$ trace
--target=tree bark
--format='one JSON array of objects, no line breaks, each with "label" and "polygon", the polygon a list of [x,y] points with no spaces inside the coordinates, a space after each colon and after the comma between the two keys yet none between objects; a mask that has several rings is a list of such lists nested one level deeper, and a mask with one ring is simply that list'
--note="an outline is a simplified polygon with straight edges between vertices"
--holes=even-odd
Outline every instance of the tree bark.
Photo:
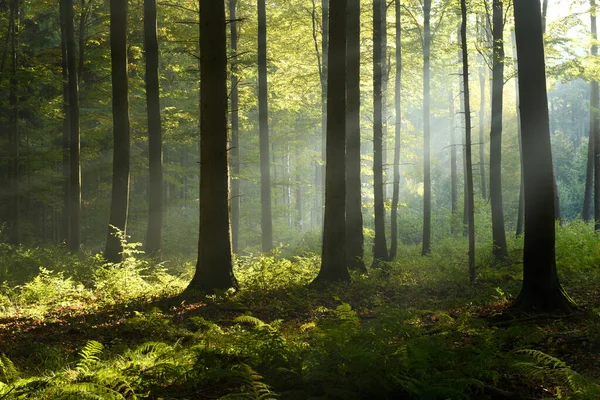
[{"label": "tree bark", "polygon": [[229,216],[229,191],[227,137],[227,70],[225,4],[214,0],[200,0],[200,53],[201,133],[200,202],[200,216],[198,258],[195,274],[186,291],[190,293],[199,292],[213,292],[219,289],[237,288],[237,283],[233,273],[233,266],[231,246],[231,228]]},{"label": "tree bark", "polygon": [[230,67],[230,72],[231,92],[230,96],[231,108],[231,141],[230,164],[232,169],[230,178],[231,186],[231,214],[232,236],[232,251],[237,254],[239,243],[240,197],[240,183],[239,179],[240,171],[239,148],[239,94],[238,83],[239,85],[237,52],[238,40],[237,17],[237,0],[229,0],[230,30],[230,44],[232,61]]},{"label": "tree bark", "polygon": [[359,271],[366,272],[364,260],[364,243],[361,190],[360,127],[360,0],[347,0],[348,19],[347,26],[347,74],[346,78],[347,92],[346,133],[347,131],[346,155],[347,159],[346,170],[346,251],[348,268]]},{"label": "tree bark", "polygon": [[[483,56],[479,53],[478,57],[479,61],[479,75],[480,95],[479,118],[479,167],[480,179],[481,195],[484,200],[488,200],[488,191],[485,164],[486,166],[485,149],[485,139],[484,135],[485,125],[485,104],[486,82],[486,68]],[[484,18],[483,16],[479,19],[478,28],[479,41],[483,42],[486,36],[484,32]]]},{"label": "tree bark", "polygon": [[475,257],[474,199],[472,166],[471,133],[470,98],[469,81],[469,73],[468,52],[466,35],[467,29],[467,11],[466,0],[461,0],[461,35],[462,63],[463,90],[464,94],[465,114],[465,130],[466,182],[466,191],[467,197],[466,202],[467,206],[468,226],[468,236],[469,248],[468,253],[469,275],[471,284],[476,280]]},{"label": "tree bark", "polygon": [[114,142],[112,192],[109,222],[105,253],[105,258],[110,262],[117,263],[122,260],[122,242],[117,233],[126,235],[126,229],[128,209],[129,190],[130,152],[130,135],[128,83],[127,36],[127,20],[128,2],[120,0],[110,0],[110,34],[112,89],[113,99],[112,103],[113,117],[113,138]]},{"label": "tree bark", "polygon": [[163,206],[163,164],[162,132],[160,100],[159,65],[159,53],[157,27],[157,17],[156,0],[144,0],[144,36],[146,67],[146,95],[148,126],[149,160],[149,181],[148,194],[149,208],[148,225],[146,239],[146,252],[151,255],[160,256],[162,248]]},{"label": "tree bark", "polygon": [[453,235],[454,231],[455,219],[458,212],[458,186],[457,154],[457,144],[455,136],[455,114],[454,95],[451,89],[449,92],[449,110],[450,156],[451,193],[451,208],[452,220],[451,222]]},{"label": "tree bark", "polygon": [[[520,236],[523,232],[524,218],[524,191],[523,168],[522,134],[520,114],[520,108],[519,89],[518,76],[515,76],[516,109],[518,131],[519,153],[520,158],[521,174],[519,194],[519,200],[517,216],[516,231],[516,237]],[[513,49],[513,55],[515,70],[518,70],[518,60],[516,46],[516,38],[514,30],[512,31]]]},{"label": "tree bark", "polygon": [[373,265],[377,266],[383,261],[388,259],[385,228],[384,193],[383,182],[383,124],[382,103],[383,99],[382,88],[383,71],[382,56],[382,36],[383,32],[382,25],[382,7],[385,7],[384,0],[373,0],[373,16],[374,20],[373,37],[373,73],[374,95],[374,128],[373,140],[374,156],[373,160],[374,186],[374,221],[375,227],[374,250],[374,256]]},{"label": "tree bark", "polygon": [[[588,222],[591,220],[592,200],[592,192],[596,193],[596,186],[594,182],[595,139],[599,135],[600,129],[600,122],[598,118],[598,110],[600,107],[599,88],[598,81],[592,80],[590,83],[590,121],[589,130],[588,153],[583,210],[582,217],[584,221]],[[592,41],[591,52],[592,57],[598,56],[597,37],[596,0],[590,0],[591,37]],[[597,213],[594,220],[598,219]]]},{"label": "tree bark", "polygon": [[69,186],[70,188],[69,139],[70,135],[69,131],[70,127],[69,104],[69,86],[67,40],[67,33],[66,29],[67,21],[67,14],[66,10],[67,0],[60,0],[59,7],[61,35],[61,62],[63,85],[63,113],[64,117],[62,135],[62,163],[63,185],[63,204],[59,235],[61,241],[68,245],[69,241],[70,217],[70,203]]},{"label": "tree bark", "polygon": [[20,198],[20,135],[18,123],[19,114],[18,80],[17,75],[19,59],[18,56],[18,40],[20,24],[19,17],[20,0],[14,0],[9,4],[11,31],[10,60],[9,105],[9,152],[10,156],[9,171],[9,184],[11,188],[10,192],[9,209],[8,217],[9,221],[9,242],[16,247],[20,244],[21,236],[20,226],[21,222],[20,213],[21,209]]},{"label": "tree bark", "polygon": [[327,134],[326,191],[321,269],[313,283],[341,281],[348,281],[350,278],[346,263],[345,235],[346,193],[345,169],[346,165],[345,145],[346,137],[346,34],[346,22],[347,0],[337,0],[331,3],[330,14],[330,35],[328,81],[329,93],[327,101]]},{"label": "tree bark", "polygon": [[395,0],[395,21],[396,25],[395,32],[395,42],[396,46],[395,55],[396,66],[395,79],[395,125],[394,148],[393,185],[391,212],[391,242],[389,258],[394,260],[397,256],[398,240],[398,209],[399,197],[400,175],[401,128],[402,124],[401,104],[402,76],[402,57],[401,34],[401,9],[400,0]]},{"label": "tree bark", "polygon": [[262,251],[266,252],[271,250],[273,246],[273,242],[271,200],[269,151],[268,102],[267,79],[266,34],[266,9],[265,0],[258,0],[258,71],[259,75],[258,82],[259,124],[260,159],[261,181],[261,233]]},{"label": "tree bark", "polygon": [[504,46],[503,37],[504,29],[503,0],[493,0],[493,77],[490,145],[490,196],[492,219],[493,249],[493,256],[500,262],[508,257],[504,220],[502,192],[502,165],[501,161],[502,155],[503,105],[504,71]]},{"label": "tree bark", "polygon": [[519,67],[519,86],[522,132],[525,192],[525,236],[523,270],[523,285],[520,293],[515,301],[514,306],[524,310],[542,312],[565,311],[572,309],[573,304],[560,285],[556,268],[555,251],[555,235],[553,171],[546,85],[541,9],[539,0],[516,0],[514,4],[515,26]]},{"label": "tree bark", "polygon": [[422,254],[425,255],[431,253],[431,154],[431,138],[430,115],[430,73],[431,39],[431,28],[430,24],[431,12],[431,0],[424,0],[423,5],[424,20],[423,37],[423,98],[424,143],[424,214],[423,233]]}]

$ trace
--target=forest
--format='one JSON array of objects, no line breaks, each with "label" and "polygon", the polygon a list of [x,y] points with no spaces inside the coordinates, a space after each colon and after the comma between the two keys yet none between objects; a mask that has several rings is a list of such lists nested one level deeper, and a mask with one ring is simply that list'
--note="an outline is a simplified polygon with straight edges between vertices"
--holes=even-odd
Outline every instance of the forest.
[{"label": "forest", "polygon": [[0,149],[0,399],[441,399],[600,399],[600,74],[596,0],[0,0]]}]

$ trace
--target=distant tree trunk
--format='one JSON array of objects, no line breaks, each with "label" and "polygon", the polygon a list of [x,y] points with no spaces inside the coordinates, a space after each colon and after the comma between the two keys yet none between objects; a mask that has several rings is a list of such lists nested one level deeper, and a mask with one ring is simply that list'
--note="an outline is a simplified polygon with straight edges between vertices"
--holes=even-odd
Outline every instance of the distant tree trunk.
[{"label": "distant tree trunk", "polygon": [[330,39],[328,81],[329,93],[327,101],[328,106],[327,135],[326,192],[321,269],[314,282],[346,281],[351,279],[346,265],[345,232],[345,219],[346,209],[345,205],[346,187],[345,176],[346,158],[345,151],[346,129],[346,98],[345,94],[346,76],[346,22],[347,0],[337,0],[331,3],[330,14]]},{"label": "distant tree trunk", "polygon": [[376,267],[380,262],[388,259],[387,248],[385,234],[385,220],[382,155],[383,151],[383,127],[382,102],[383,98],[382,93],[383,66],[382,61],[382,7],[385,7],[384,0],[373,0],[373,16],[374,20],[373,37],[373,65],[374,71],[373,75],[374,91],[374,131],[373,140],[374,156],[373,160],[374,184],[374,203],[375,219],[374,258],[373,263]]},{"label": "distant tree trunk", "polygon": [[450,152],[450,164],[451,186],[451,211],[453,219],[455,218],[458,212],[458,182],[457,174],[458,176],[457,165],[457,145],[455,135],[455,114],[454,95],[451,89],[449,92],[449,114]]},{"label": "distant tree trunk", "polygon": [[186,290],[188,292],[213,292],[217,289],[237,288],[237,283],[233,273],[233,266],[231,246],[231,228],[229,216],[229,194],[227,136],[227,68],[225,3],[212,0],[200,0],[200,59],[201,128],[200,213],[198,258],[195,274]]},{"label": "distant tree trunk", "polygon": [[347,94],[346,130],[347,134],[346,153],[347,160],[346,177],[346,252],[348,268],[366,272],[364,260],[364,242],[361,192],[360,125],[360,0],[347,0],[348,19],[347,26],[347,74],[346,78]]},{"label": "distant tree trunk", "polygon": [[[480,177],[481,195],[484,200],[487,200],[488,189],[487,186],[486,176],[485,141],[484,133],[485,127],[485,104],[486,82],[486,68],[483,56],[484,55],[478,54],[479,64],[479,75],[480,95],[479,118],[479,156],[480,160],[479,167]],[[484,24],[484,17],[479,18],[478,29],[479,41],[485,41]]]},{"label": "distant tree trunk", "polygon": [[120,0],[110,0],[110,36],[112,79],[113,136],[114,140],[112,189],[110,216],[105,253],[105,258],[110,262],[117,263],[122,260],[122,245],[120,239],[115,235],[118,229],[124,236],[126,233],[129,193],[130,146],[130,133],[128,87],[127,32],[127,20],[128,2]]},{"label": "distant tree trunk", "polygon": [[400,161],[401,139],[402,116],[401,112],[402,68],[401,28],[401,9],[400,0],[395,0],[395,21],[396,25],[395,32],[395,43],[396,47],[395,54],[396,63],[395,82],[395,121],[394,154],[393,179],[393,188],[391,210],[391,244],[389,258],[394,260],[397,254],[398,240],[398,211],[400,178]]},{"label": "distant tree trunk", "polygon": [[493,0],[493,78],[491,124],[490,143],[490,197],[492,216],[493,252],[496,260],[503,260],[508,257],[504,221],[502,190],[502,168],[501,159],[502,155],[503,105],[504,71],[504,46],[503,37],[504,29],[503,0]]},{"label": "distant tree trunk", "polygon": [[77,67],[76,45],[73,19],[74,21],[73,0],[66,0],[66,25],[68,77],[69,105],[69,130],[70,134],[69,145],[70,149],[69,154],[70,167],[69,192],[70,199],[69,204],[69,225],[70,223],[68,246],[71,251],[78,252],[81,244],[81,226],[80,222],[81,208],[81,178],[80,155],[80,127],[79,104],[78,72]]},{"label": "distant tree trunk", "polygon": [[[465,135],[461,135],[463,163],[463,218],[463,236],[468,236],[468,222],[469,218],[468,207],[468,201],[469,197],[467,180],[468,178],[466,162],[467,158],[466,153]],[[464,86],[463,65],[464,63],[462,49],[462,22],[459,22],[457,35],[458,37],[458,44],[460,48],[458,52],[458,57],[460,66],[459,71],[459,79],[460,93],[459,97],[460,105],[459,113],[463,118],[463,123],[465,123],[466,118]]]},{"label": "distant tree trunk", "polygon": [[[516,109],[518,131],[519,153],[520,158],[521,174],[519,194],[519,199],[516,228],[516,237],[520,236],[523,232],[524,218],[524,192],[523,167],[522,137],[521,121],[520,116],[520,108],[518,76],[515,76]],[[513,55],[515,70],[518,70],[518,62],[516,46],[516,38],[514,30],[512,31],[513,51]]]},{"label": "distant tree trunk", "polygon": [[424,84],[423,95],[424,142],[424,212],[423,235],[422,254],[425,255],[431,253],[431,154],[431,138],[430,115],[430,64],[431,42],[431,28],[430,24],[431,10],[431,0],[424,0],[423,5],[424,18],[423,39],[423,80]]},{"label": "distant tree trunk", "polygon": [[159,53],[157,27],[157,17],[156,0],[144,0],[144,36],[146,67],[146,93],[148,128],[149,156],[149,185],[148,190],[149,212],[146,240],[146,254],[160,256],[162,245],[163,211],[163,173],[162,169],[163,157],[160,101],[159,66]]},{"label": "distant tree trunk", "polygon": [[[588,153],[586,173],[585,189],[582,218],[587,222],[591,221],[592,199],[592,191],[597,187],[594,183],[594,168],[595,140],[600,133],[600,122],[598,118],[598,110],[600,107],[599,88],[598,81],[592,80],[590,84],[590,121],[588,147]],[[591,35],[592,41],[591,53],[592,57],[596,57],[598,53],[598,48],[596,43],[597,39],[597,29],[596,6],[595,0],[590,0]],[[597,213],[594,220],[598,219]]]},{"label": "distant tree trunk", "polygon": [[234,253],[238,253],[239,237],[240,199],[240,184],[239,177],[240,173],[239,152],[239,94],[238,83],[239,85],[237,51],[238,41],[237,18],[236,10],[237,4],[237,0],[229,0],[230,30],[230,42],[232,62],[230,68],[231,94],[230,92],[231,112],[231,141],[230,162],[232,170],[230,179],[231,183],[231,214],[232,236],[232,249]]},{"label": "distant tree trunk", "polygon": [[271,200],[269,152],[268,102],[267,81],[266,37],[266,11],[265,0],[258,0],[258,70],[259,74],[258,89],[259,115],[260,166],[261,174],[261,232],[262,250],[265,252],[272,250],[273,244]]},{"label": "distant tree trunk", "polygon": [[66,10],[67,0],[60,0],[59,8],[60,14],[61,40],[61,62],[63,85],[63,111],[64,117],[62,135],[62,163],[63,185],[63,204],[59,235],[60,241],[68,245],[69,241],[69,231],[70,227],[69,222],[70,197],[69,193],[70,179],[69,150],[70,152],[69,139],[70,134],[69,129],[70,125],[69,106],[69,85],[67,43],[67,35],[66,31],[67,19],[67,14]]},{"label": "distant tree trunk", "polygon": [[21,207],[20,202],[20,134],[18,125],[19,113],[18,83],[17,74],[19,58],[18,57],[19,15],[20,0],[13,0],[10,4],[10,22],[11,28],[10,61],[9,106],[9,148],[10,152],[9,175],[10,194],[8,218],[9,220],[9,240],[12,245],[19,246],[21,237],[20,226],[20,211]]},{"label": "distant tree trunk", "polygon": [[80,4],[81,10],[79,22],[79,52],[78,65],[77,69],[78,83],[81,83],[83,76],[85,61],[85,55],[86,33],[86,25],[87,21],[88,11],[85,0],[80,0]]},{"label": "distant tree trunk", "polygon": [[469,86],[469,75],[468,52],[466,35],[467,29],[467,11],[466,0],[461,0],[461,14],[462,18],[461,27],[461,41],[463,69],[462,72],[464,89],[465,115],[465,137],[466,169],[465,173],[467,177],[466,181],[468,226],[468,235],[469,249],[468,253],[469,263],[469,272],[470,282],[472,283],[476,280],[475,267],[475,244],[474,211],[474,196],[472,167],[471,134],[470,99]]},{"label": "distant tree trunk", "polygon": [[548,4],[548,0],[543,0],[542,5],[542,31],[545,35],[546,31],[547,14]]},{"label": "distant tree trunk", "polygon": [[388,121],[389,117],[388,108],[389,69],[388,63],[387,44],[387,0],[384,0],[383,6],[381,8],[381,23],[382,29],[381,39],[382,81],[382,171],[383,193],[383,201],[385,205],[388,195],[388,142]]},{"label": "distant tree trunk", "polygon": [[546,85],[542,23],[539,0],[521,1],[514,1],[515,26],[519,66],[519,89],[521,112],[525,192],[525,236],[523,270],[523,286],[514,304],[517,308],[530,311],[545,312],[572,310],[573,304],[560,285],[556,268],[555,251],[555,231],[553,174]]}]

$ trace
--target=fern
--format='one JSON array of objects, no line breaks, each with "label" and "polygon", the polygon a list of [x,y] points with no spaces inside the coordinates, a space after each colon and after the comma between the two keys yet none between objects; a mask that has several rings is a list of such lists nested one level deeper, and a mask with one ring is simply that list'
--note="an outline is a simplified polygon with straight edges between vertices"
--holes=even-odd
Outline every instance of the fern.
[{"label": "fern", "polygon": [[82,349],[79,353],[81,359],[77,364],[75,370],[81,373],[89,373],[92,367],[100,361],[98,355],[102,353],[103,349],[103,345],[101,343],[92,340],[87,343]]},{"label": "fern", "polygon": [[234,322],[241,323],[247,323],[256,327],[261,327],[266,325],[264,322],[257,318],[249,315],[244,315],[238,317],[234,319]]},{"label": "fern", "polygon": [[7,384],[12,383],[18,376],[18,372],[13,362],[4,354],[0,354],[0,382]]}]

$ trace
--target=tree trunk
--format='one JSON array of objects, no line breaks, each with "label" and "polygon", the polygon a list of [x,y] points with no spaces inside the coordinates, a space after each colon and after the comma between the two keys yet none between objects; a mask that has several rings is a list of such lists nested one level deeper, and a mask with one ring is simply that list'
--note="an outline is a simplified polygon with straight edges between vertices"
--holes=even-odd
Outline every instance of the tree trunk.
[{"label": "tree trunk", "polygon": [[395,55],[396,62],[395,83],[395,126],[394,149],[393,182],[393,186],[391,210],[391,244],[389,258],[394,260],[397,254],[398,240],[398,209],[399,197],[400,175],[400,161],[401,139],[402,116],[401,112],[402,68],[401,28],[401,9],[400,0],[395,0],[395,21],[396,25],[395,32],[395,42],[396,46]]},{"label": "tree trunk", "polygon": [[431,0],[424,0],[423,5],[424,18],[423,57],[424,64],[423,67],[423,80],[424,84],[423,93],[423,110],[424,132],[424,214],[423,233],[422,254],[425,255],[431,253],[431,154],[431,139],[430,116],[430,64],[431,42],[431,28],[430,24],[431,10]]},{"label": "tree trunk", "polygon": [[[478,54],[479,64],[479,75],[480,95],[479,118],[479,158],[480,160],[479,165],[480,179],[481,195],[484,200],[488,199],[488,192],[485,167],[486,163],[485,152],[485,139],[484,135],[485,125],[485,104],[486,82],[486,68],[483,56],[484,55]],[[484,24],[484,17],[479,18],[478,30],[479,40],[481,42],[485,41]]]},{"label": "tree trunk", "polygon": [[346,154],[347,159],[346,176],[346,252],[348,268],[366,272],[364,261],[364,243],[361,190],[360,127],[360,0],[347,0],[348,17],[347,28],[347,74],[346,78],[347,92],[347,98],[346,129],[347,133]]},{"label": "tree trunk", "polygon": [[148,194],[149,208],[148,225],[146,237],[146,252],[151,255],[160,256],[162,247],[163,209],[163,164],[162,131],[160,101],[159,68],[159,53],[157,27],[157,17],[156,0],[144,0],[144,36],[146,67],[146,95],[148,126],[149,160],[149,179]]},{"label": "tree trunk", "polygon": [[85,0],[80,0],[81,12],[79,22],[79,54],[77,72],[78,79],[78,83],[81,83],[83,76],[85,61],[85,55],[86,33],[86,27],[88,12],[86,8],[86,4]]},{"label": "tree trunk", "polygon": [[539,0],[515,1],[514,7],[517,48],[519,63],[519,89],[521,113],[525,191],[525,238],[523,268],[523,285],[514,305],[523,310],[542,312],[567,311],[574,305],[566,295],[559,283],[556,267],[553,171],[549,127],[548,104],[547,100],[542,23]]},{"label": "tree trunk", "polygon": [[320,272],[313,283],[340,281],[348,281],[350,278],[346,263],[345,234],[345,219],[346,209],[345,205],[346,189],[345,175],[346,159],[345,151],[346,131],[346,98],[345,94],[346,76],[346,18],[347,4],[346,0],[337,0],[331,3],[330,14],[330,36],[328,82],[329,92],[327,103],[327,129],[326,196],[323,233],[322,262]]},{"label": "tree trunk", "polygon": [[[462,148],[463,164],[463,227],[462,232],[464,237],[468,235],[468,198],[469,200],[467,178],[468,178],[466,162],[467,159],[466,154],[466,150],[465,135],[461,135]],[[463,125],[466,119],[464,88],[463,63],[462,42],[462,22],[460,22],[458,28],[457,36],[458,38],[458,44],[460,48],[458,52],[458,57],[460,66],[459,71],[459,84],[460,90],[459,101],[460,105],[459,112],[463,119]]]},{"label": "tree trunk", "polygon": [[373,140],[374,156],[373,160],[374,186],[374,209],[375,217],[374,259],[373,263],[376,267],[380,262],[388,259],[387,248],[385,234],[385,221],[382,154],[383,148],[382,81],[383,77],[382,62],[382,7],[385,7],[384,0],[373,0],[373,16],[374,20],[373,39],[373,66],[374,70],[373,74],[374,90],[374,131]]},{"label": "tree trunk", "polygon": [[190,293],[197,292],[213,292],[217,289],[237,288],[237,283],[233,274],[233,266],[231,246],[231,228],[229,216],[229,191],[227,137],[227,65],[225,9],[224,3],[212,0],[200,0],[200,59],[201,127],[200,214],[198,257],[195,274],[186,291]]},{"label": "tree trunk", "polygon": [[[585,188],[582,219],[587,222],[591,221],[592,201],[592,191],[596,192],[596,186],[594,182],[594,168],[595,140],[600,133],[600,122],[598,118],[598,110],[600,107],[599,88],[598,81],[592,80],[590,84],[590,123],[589,128],[588,151],[586,174]],[[597,37],[596,0],[590,0],[591,37],[592,41],[591,52],[592,57],[596,57],[598,53],[598,48],[596,43]],[[594,220],[598,219],[597,213]]]},{"label": "tree trunk", "polygon": [[265,0],[258,0],[258,71],[259,75],[258,82],[259,124],[260,158],[261,184],[261,239],[263,252],[271,251],[273,244],[271,200],[269,153],[268,101],[267,82],[266,33],[266,11]]},{"label": "tree trunk", "polygon": [[239,149],[239,87],[237,51],[238,41],[237,16],[236,12],[237,0],[229,0],[230,30],[230,42],[232,62],[230,68],[231,94],[230,92],[231,112],[231,141],[230,162],[232,170],[230,179],[231,183],[231,214],[232,236],[232,249],[234,253],[238,253],[239,239],[240,201],[240,183],[239,178],[240,172]]},{"label": "tree trunk", "polygon": [[[516,109],[518,131],[519,153],[520,158],[521,174],[519,194],[519,199],[516,228],[516,237],[520,236],[523,232],[524,218],[524,192],[523,167],[522,137],[521,121],[520,116],[520,110],[519,89],[518,76],[515,76]],[[516,38],[514,30],[512,31],[513,51],[513,55],[515,70],[518,70],[518,62],[516,46]]]},{"label": "tree trunk", "polygon": [[499,261],[508,258],[504,221],[502,190],[502,167],[501,163],[502,151],[503,109],[504,67],[504,46],[503,37],[504,29],[503,0],[493,0],[493,78],[491,124],[490,143],[490,197],[492,217],[493,249],[494,258]]},{"label": "tree trunk", "polygon": [[70,197],[69,193],[70,181],[70,174],[69,153],[70,149],[69,142],[70,133],[69,98],[69,83],[68,64],[67,41],[67,32],[66,28],[67,22],[67,0],[60,0],[59,6],[61,35],[61,62],[63,85],[63,111],[64,117],[62,135],[62,163],[63,185],[63,204],[60,228],[60,241],[68,245],[70,242],[69,236],[70,222]]},{"label": "tree trunk", "polygon": [[466,180],[468,227],[468,237],[469,247],[468,254],[469,274],[470,282],[472,283],[476,280],[475,259],[475,244],[474,211],[474,193],[473,186],[471,138],[470,94],[469,91],[469,75],[468,52],[466,35],[467,29],[467,11],[466,0],[461,0],[461,14],[462,18],[461,25],[462,70],[465,111],[465,132]]},{"label": "tree trunk", "polygon": [[452,215],[451,228],[453,235],[455,232],[455,219],[458,212],[458,182],[457,174],[458,176],[457,167],[457,145],[455,135],[455,114],[454,95],[450,89],[449,94],[449,114],[450,152],[450,164],[451,186],[451,213]]},{"label": "tree trunk", "polygon": [[113,117],[113,135],[114,141],[111,207],[105,253],[105,258],[110,262],[117,263],[122,260],[122,242],[119,234],[126,235],[129,193],[130,145],[130,134],[128,84],[127,35],[127,20],[128,2],[120,0],[110,0],[110,37],[113,99],[112,103]]},{"label": "tree trunk", "polygon": [[9,106],[9,149],[10,159],[9,168],[10,202],[8,215],[9,223],[9,242],[16,247],[20,244],[21,235],[20,228],[20,211],[21,207],[20,200],[20,135],[18,123],[19,113],[18,83],[17,74],[19,60],[18,56],[19,16],[20,0],[13,0],[10,4],[11,33],[10,54],[10,61]]}]

